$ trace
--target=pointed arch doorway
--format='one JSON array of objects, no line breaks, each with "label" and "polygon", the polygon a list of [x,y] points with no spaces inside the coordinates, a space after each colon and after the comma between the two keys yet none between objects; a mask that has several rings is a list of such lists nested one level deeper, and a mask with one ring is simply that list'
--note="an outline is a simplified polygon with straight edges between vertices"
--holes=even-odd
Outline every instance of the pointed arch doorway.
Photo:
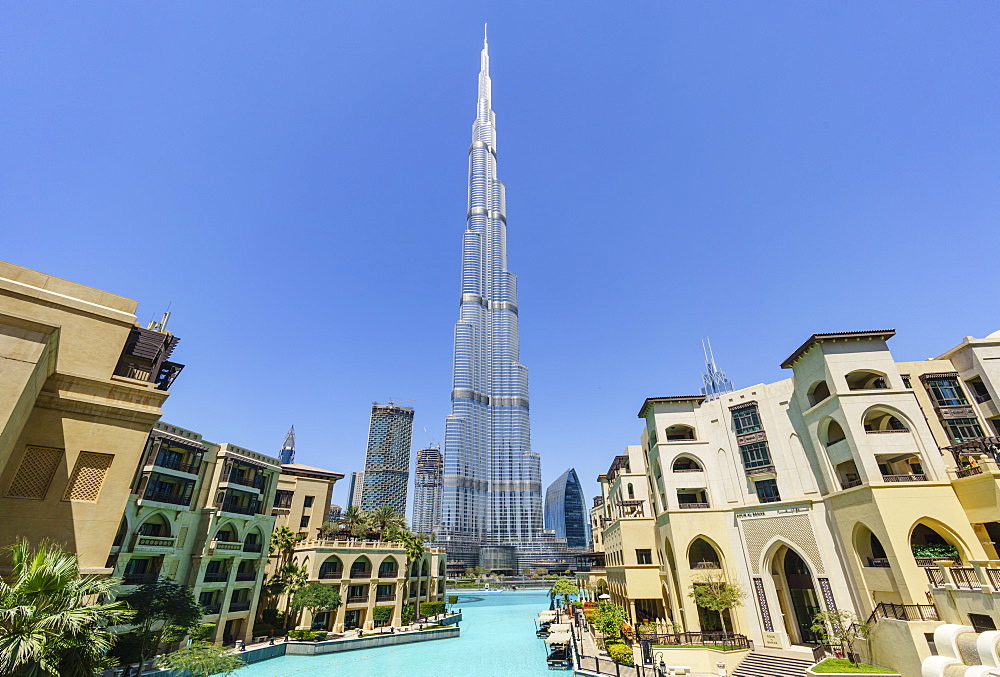
[{"label": "pointed arch doorway", "polygon": [[819,597],[816,592],[816,586],[809,565],[796,551],[782,544],[772,555],[770,569],[784,620],[785,630],[792,644],[809,644],[822,642],[822,638],[812,630],[813,619],[821,610]]}]

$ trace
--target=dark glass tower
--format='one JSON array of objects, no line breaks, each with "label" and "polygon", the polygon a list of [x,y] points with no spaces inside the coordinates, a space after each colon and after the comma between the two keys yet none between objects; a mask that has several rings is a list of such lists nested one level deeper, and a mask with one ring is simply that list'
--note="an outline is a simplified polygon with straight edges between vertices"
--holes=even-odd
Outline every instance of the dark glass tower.
[{"label": "dark glass tower", "polygon": [[360,506],[367,513],[383,505],[389,505],[402,515],[406,514],[407,496],[414,410],[409,408],[373,403]]},{"label": "dark glass tower", "polygon": [[547,488],[545,498],[545,528],[554,530],[556,536],[565,538],[569,547],[588,548],[590,543],[590,528],[589,517],[584,500],[583,490],[575,470],[571,468],[566,471]]}]

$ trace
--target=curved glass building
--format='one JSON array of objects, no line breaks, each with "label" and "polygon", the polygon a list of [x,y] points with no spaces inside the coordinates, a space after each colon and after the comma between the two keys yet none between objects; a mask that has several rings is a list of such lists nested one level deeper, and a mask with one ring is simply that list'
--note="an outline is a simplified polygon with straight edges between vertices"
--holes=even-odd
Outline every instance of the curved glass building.
[{"label": "curved glass building", "polygon": [[554,531],[555,536],[565,538],[569,547],[588,548],[590,540],[590,527],[589,514],[585,504],[582,486],[574,469],[570,467],[546,489],[544,515],[545,527]]},{"label": "curved glass building", "polygon": [[479,565],[480,545],[513,545],[520,552],[537,548],[537,543],[528,543],[543,533],[540,459],[530,448],[528,376],[526,367],[519,362],[518,315],[516,277],[507,267],[505,189],[497,174],[495,114],[492,110],[488,47],[484,39],[479,78],[478,104],[469,153],[469,179],[467,225],[463,236],[460,310],[454,333],[452,409],[445,426],[443,483],[436,544],[447,548],[449,564],[455,568]]}]

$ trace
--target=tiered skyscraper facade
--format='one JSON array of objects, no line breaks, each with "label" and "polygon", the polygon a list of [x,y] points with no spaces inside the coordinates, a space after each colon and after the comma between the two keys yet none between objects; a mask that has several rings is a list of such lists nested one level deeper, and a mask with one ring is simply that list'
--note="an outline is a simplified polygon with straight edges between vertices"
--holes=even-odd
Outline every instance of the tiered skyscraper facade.
[{"label": "tiered skyscraper facade", "polygon": [[467,226],[463,236],[460,317],[455,327],[452,402],[452,413],[446,420],[441,508],[437,529],[438,544],[447,547],[449,563],[457,568],[478,565],[480,545],[515,545],[520,553],[535,549],[543,528],[540,464],[538,455],[531,451],[527,368],[519,362],[517,289],[515,275],[507,269],[505,188],[497,174],[495,114],[492,110],[488,47],[484,40],[479,78],[478,108],[469,151],[469,180]]},{"label": "tiered skyscraper facade", "polygon": [[407,498],[414,409],[374,403],[372,409],[360,507],[367,512],[384,505],[388,505],[405,516]]},{"label": "tiered skyscraper facade", "polygon": [[439,448],[434,446],[417,451],[415,471],[413,514],[411,522],[411,529],[417,533],[429,533],[434,531],[436,517],[439,513],[443,465],[443,457]]}]

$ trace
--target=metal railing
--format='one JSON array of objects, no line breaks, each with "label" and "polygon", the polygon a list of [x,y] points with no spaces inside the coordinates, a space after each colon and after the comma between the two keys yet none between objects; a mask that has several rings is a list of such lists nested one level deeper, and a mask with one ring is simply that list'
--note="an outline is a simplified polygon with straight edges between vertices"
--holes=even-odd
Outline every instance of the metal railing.
[{"label": "metal railing", "polygon": [[378,575],[379,578],[394,578],[398,576],[398,569],[380,569]]},{"label": "metal railing", "polygon": [[253,570],[248,572],[238,572],[235,576],[235,581],[243,582],[250,581],[255,581],[257,574]]},{"label": "metal railing", "polygon": [[228,572],[206,572],[202,581],[207,583],[211,582],[226,582],[228,579]]},{"label": "metal railing", "polygon": [[887,483],[920,482],[927,481],[927,477],[925,474],[915,473],[910,474],[890,475],[882,475],[882,479]]},{"label": "metal railing", "polygon": [[245,477],[241,475],[234,469],[232,469],[224,481],[254,488],[261,489],[264,483],[264,475],[258,475],[252,478]]},{"label": "metal railing", "polygon": [[672,473],[685,473],[704,472],[703,468],[699,467],[695,467],[693,468],[672,468]]},{"label": "metal railing", "polygon": [[886,618],[907,621],[936,621],[940,619],[936,606],[932,605],[912,605],[888,603],[883,602],[877,605],[869,618],[869,622],[877,620],[879,618]]},{"label": "metal railing", "polygon": [[956,478],[962,478],[982,474],[983,470],[982,466],[972,466],[967,468],[963,468],[956,471]]},{"label": "metal railing", "polygon": [[957,588],[971,590],[980,588],[982,585],[975,570],[971,567],[951,567],[950,570],[954,583]]},{"label": "metal railing", "polygon": [[191,495],[179,494],[147,490],[143,495],[143,500],[150,500],[188,507],[191,501]]},{"label": "metal railing", "polygon": [[951,562],[956,565],[960,565],[961,561],[957,557],[951,556],[946,557],[942,556],[943,557],[915,557],[915,561],[917,566],[925,568],[936,567],[936,561],[946,561]]},{"label": "metal railing", "polygon": [[246,552],[261,553],[263,547],[261,543],[244,543],[243,547],[243,551]]},{"label": "metal railing", "polygon": [[371,578],[372,571],[370,569],[364,570],[356,570],[352,569],[350,573],[350,578],[365,579]]},{"label": "metal railing", "polygon": [[200,467],[200,460],[193,463],[185,463],[177,459],[169,458],[165,458],[162,454],[158,454],[153,463],[155,466],[191,474],[197,474]]},{"label": "metal railing", "polygon": [[158,573],[125,573],[123,576],[123,585],[138,585],[155,582],[158,577]]},{"label": "metal railing", "polygon": [[318,578],[321,579],[341,579],[343,574],[342,570],[320,570]]},{"label": "metal railing", "polygon": [[251,605],[251,601],[231,601],[229,607],[229,612],[237,612],[246,611],[250,609]]},{"label": "metal railing", "polygon": [[393,601],[397,598],[394,592],[389,594],[380,594],[376,595],[376,601],[379,602],[389,601]]},{"label": "metal railing", "polygon": [[995,590],[1000,591],[1000,569],[994,568],[983,568],[988,578],[990,583]]},{"label": "metal railing", "polygon": [[883,558],[867,557],[867,566],[877,568],[890,568],[890,563],[887,558]]},{"label": "metal railing", "polygon": [[238,514],[252,515],[257,513],[259,502],[257,501],[252,501],[248,504],[244,505],[239,505],[229,501],[224,501],[219,508],[223,511]]},{"label": "metal railing", "polygon": [[841,481],[841,485],[844,490],[858,486],[860,486],[864,483],[862,479],[858,478],[858,479],[846,481]]},{"label": "metal railing", "polygon": [[926,568],[924,569],[929,582],[932,587],[936,587],[943,586],[945,582],[944,574],[939,568],[936,567],[932,568]]},{"label": "metal railing", "polygon": [[710,507],[709,503],[679,503],[679,509],[706,509]]},{"label": "metal railing", "polygon": [[704,561],[700,561],[689,567],[694,570],[709,569],[721,569],[721,564],[718,562]]},{"label": "metal railing", "polygon": [[368,598],[368,595],[358,595],[350,596],[350,594],[347,598],[347,603],[356,603],[367,602]]},{"label": "metal railing", "polygon": [[752,646],[752,642],[746,635],[723,632],[690,632],[666,634],[658,634],[639,632],[638,637],[640,642],[649,641],[653,647],[660,646],[681,646],[688,645],[711,646],[723,650],[749,650]]},{"label": "metal railing", "polygon": [[213,615],[221,613],[221,604],[214,604],[212,605],[203,605],[203,610],[205,615]]}]

